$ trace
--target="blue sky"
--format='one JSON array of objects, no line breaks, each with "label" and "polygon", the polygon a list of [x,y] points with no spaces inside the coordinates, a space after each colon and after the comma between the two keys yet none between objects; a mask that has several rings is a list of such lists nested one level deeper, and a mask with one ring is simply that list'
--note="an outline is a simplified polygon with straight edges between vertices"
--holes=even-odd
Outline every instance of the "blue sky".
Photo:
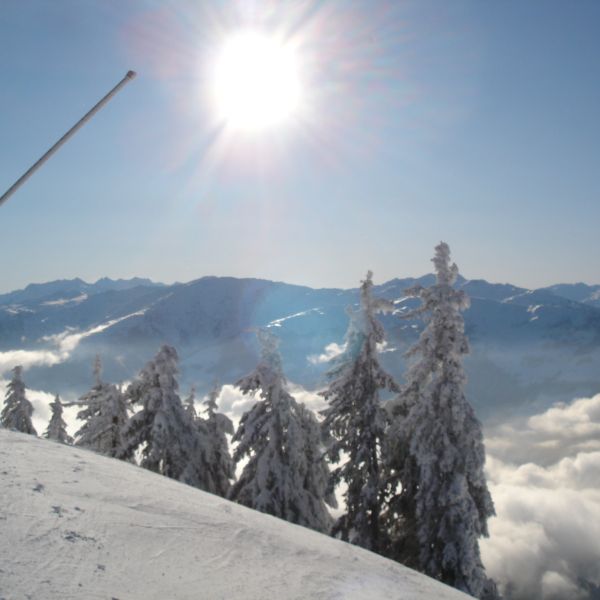
[{"label": "blue sky", "polygon": [[[262,277],[315,286],[355,286],[369,267],[378,281],[428,272],[434,245],[442,239],[449,243],[464,276],[535,287],[560,282],[600,283],[598,224],[600,220],[600,3],[594,1],[414,2],[303,1],[187,2],[3,0],[0,12],[0,132],[0,187],[3,191],[130,68],[140,74],[0,209],[1,292],[50,279],[146,276],[167,282],[184,281],[208,274]],[[304,81],[311,108],[310,118],[264,133],[223,135],[207,107],[207,68],[223,40],[241,28],[284,31],[300,41]]]}]

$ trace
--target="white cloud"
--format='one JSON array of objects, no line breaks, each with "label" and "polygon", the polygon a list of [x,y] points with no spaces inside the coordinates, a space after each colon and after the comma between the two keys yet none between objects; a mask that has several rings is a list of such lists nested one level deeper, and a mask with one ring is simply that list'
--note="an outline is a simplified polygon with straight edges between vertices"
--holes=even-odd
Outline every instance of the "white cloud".
[{"label": "white cloud", "polygon": [[61,355],[57,352],[50,350],[34,350],[30,351],[24,350],[9,350],[11,351],[0,352],[0,374],[4,374],[16,366],[21,365],[26,369],[32,366],[51,366],[62,361]]},{"label": "white cloud", "polygon": [[297,401],[316,413],[318,413],[326,407],[327,403],[323,397],[319,395],[317,391],[310,391],[305,389],[301,386],[290,382],[288,386],[288,391]]},{"label": "white cloud", "polygon": [[590,398],[577,399],[571,404],[560,404],[553,407],[541,414],[530,417],[528,421],[529,426],[535,431],[553,436],[562,439],[577,439],[600,435],[600,394]]},{"label": "white cloud", "polygon": [[11,350],[0,353],[0,375],[5,374],[17,365],[21,365],[25,369],[36,366],[51,366],[66,361],[82,340],[95,334],[99,333],[124,320],[132,317],[142,315],[145,311],[139,311],[120,318],[111,320],[82,332],[79,332],[72,328],[68,328],[59,334],[44,336],[40,341],[51,344],[52,347],[32,350]]},{"label": "white cloud", "polygon": [[228,385],[223,387],[219,400],[220,409],[228,415],[232,420],[236,426],[242,415],[252,407],[260,398],[258,395],[245,395],[237,388],[231,385]]},{"label": "white cloud", "polygon": [[329,362],[336,357],[340,355],[344,352],[346,348],[345,344],[340,345],[334,342],[332,342],[325,347],[324,352],[320,354],[310,355],[307,357],[308,361],[312,364],[320,364]]},{"label": "white cloud", "polygon": [[589,452],[600,450],[600,393],[590,398],[577,399],[568,404],[558,404],[540,414],[532,416],[525,420],[504,424],[486,433],[486,447],[490,453],[506,462],[519,464],[530,462],[546,466],[557,462],[566,456],[573,456],[580,452]]},{"label": "white cloud", "polygon": [[585,598],[585,593],[578,589],[578,587],[559,573],[552,571],[547,571],[542,578],[542,594],[544,599],[551,600],[561,600],[567,598],[574,600]]},{"label": "white cloud", "polygon": [[506,424],[494,430],[486,441],[488,452],[487,468],[489,485],[496,507],[497,517],[490,520],[490,538],[481,542],[482,555],[489,573],[500,585],[506,600],[574,600],[591,598],[600,588],[600,452],[598,441],[600,394],[592,398],[578,399],[569,404],[559,404],[518,424]]}]

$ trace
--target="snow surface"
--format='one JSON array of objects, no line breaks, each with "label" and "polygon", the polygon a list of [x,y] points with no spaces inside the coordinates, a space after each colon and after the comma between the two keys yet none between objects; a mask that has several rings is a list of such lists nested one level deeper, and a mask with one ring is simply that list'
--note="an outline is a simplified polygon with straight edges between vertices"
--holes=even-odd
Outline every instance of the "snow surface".
[{"label": "snow surface", "polygon": [[190,599],[346,599],[459,600],[468,596],[382,557],[315,532],[257,512],[126,463],[28,435],[0,430],[0,600],[79,598],[115,600]]}]

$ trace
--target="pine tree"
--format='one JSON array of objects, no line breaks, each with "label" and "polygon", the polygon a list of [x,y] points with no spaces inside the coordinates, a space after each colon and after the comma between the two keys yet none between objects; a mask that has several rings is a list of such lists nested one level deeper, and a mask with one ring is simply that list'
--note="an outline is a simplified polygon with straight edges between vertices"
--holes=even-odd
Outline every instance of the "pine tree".
[{"label": "pine tree", "polygon": [[340,535],[342,539],[374,551],[380,551],[380,529],[379,520],[382,484],[380,475],[381,447],[385,429],[385,414],[380,402],[379,391],[385,389],[396,391],[396,385],[392,377],[381,368],[378,359],[377,344],[384,342],[384,330],[375,315],[380,312],[391,312],[393,304],[385,300],[377,299],[372,296],[372,273],[368,272],[360,288],[360,308],[356,312],[349,309],[350,323],[345,340],[345,352],[337,358],[333,368],[329,373],[330,382],[328,388],[320,394],[329,402],[329,407],[322,412],[325,418],[323,426],[334,438],[328,449],[328,455],[332,463],[339,463],[342,458],[348,459],[332,471],[330,481],[331,490],[341,482],[348,484],[345,494],[346,509],[333,528],[333,535]]},{"label": "pine tree", "polygon": [[[450,264],[450,250],[447,244],[439,243],[433,260],[438,282],[427,289],[417,286],[407,291],[408,295],[421,300],[421,305],[407,317],[421,316],[427,324],[418,342],[407,354],[415,360],[408,371],[405,385],[392,404],[393,419],[389,431],[389,441],[386,445],[386,458],[391,480],[397,479],[390,487],[401,491],[392,501],[387,516],[393,536],[390,552],[400,557],[416,549],[418,559],[415,566],[428,575],[479,598],[498,598],[495,585],[486,575],[480,556],[478,538],[488,535],[487,519],[495,513],[484,475],[485,456],[481,426],[466,398],[464,390],[466,378],[462,364],[463,356],[469,352],[461,312],[470,305],[466,293],[452,288],[459,272],[456,264]],[[397,527],[391,521],[399,517]]]},{"label": "pine tree", "polygon": [[73,444],[73,438],[66,432],[66,423],[63,418],[63,407],[59,395],[57,394],[54,400],[50,405],[51,409],[51,418],[44,434],[45,438],[65,444]]},{"label": "pine tree", "polygon": [[217,401],[222,387],[215,385],[204,402],[205,407],[203,422],[206,429],[211,456],[207,473],[207,478],[209,482],[207,490],[226,498],[231,487],[231,482],[235,477],[235,466],[229,450],[227,434],[234,435],[234,429],[232,421],[225,415],[217,412],[218,406]]},{"label": "pine tree", "polygon": [[137,450],[141,448],[141,467],[183,482],[207,491],[206,471],[210,454],[203,426],[194,422],[184,408],[178,393],[177,370],[178,357],[176,350],[171,346],[163,345],[154,359],[148,362],[134,382],[129,386],[126,395],[133,405],[140,405],[140,410],[130,418],[123,430],[123,443],[120,458],[132,459]]},{"label": "pine tree", "polygon": [[234,455],[236,463],[246,456],[248,460],[239,479],[231,488],[230,499],[263,512],[323,532],[328,532],[331,525],[331,518],[325,505],[335,506],[335,498],[326,491],[328,470],[320,449],[320,431],[316,419],[288,393],[282,369],[280,356],[277,349],[278,341],[269,331],[261,330],[258,334],[261,345],[261,359],[254,372],[240,380],[236,385],[244,394],[254,394],[260,390],[260,399],[243,417],[232,441],[239,442]]},{"label": "pine tree", "polygon": [[121,448],[122,440],[122,430],[128,418],[127,408],[124,396],[121,391],[116,385],[103,382],[101,378],[102,366],[100,357],[96,356],[93,372],[95,383],[91,390],[82,396],[72,405],[83,406],[76,418],[84,422],[80,429],[75,434],[76,445],[88,448],[101,454],[112,457],[118,456]]},{"label": "pine tree", "polygon": [[0,423],[3,427],[24,433],[34,435],[38,435],[32,423],[33,407],[31,403],[26,397],[25,391],[26,387],[22,377],[22,366],[15,366],[13,369],[13,378],[8,384],[4,407],[0,415]]}]

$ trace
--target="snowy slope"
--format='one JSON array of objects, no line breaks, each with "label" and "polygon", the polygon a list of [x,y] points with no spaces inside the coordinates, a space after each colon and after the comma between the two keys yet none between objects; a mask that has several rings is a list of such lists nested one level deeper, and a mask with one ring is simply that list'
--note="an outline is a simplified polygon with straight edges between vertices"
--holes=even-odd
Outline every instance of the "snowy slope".
[{"label": "snowy slope", "polygon": [[248,509],[124,463],[88,452],[0,429],[0,598],[8,600],[35,599],[177,600],[194,599],[350,599],[457,600],[469,597],[387,559],[325,536]]}]

